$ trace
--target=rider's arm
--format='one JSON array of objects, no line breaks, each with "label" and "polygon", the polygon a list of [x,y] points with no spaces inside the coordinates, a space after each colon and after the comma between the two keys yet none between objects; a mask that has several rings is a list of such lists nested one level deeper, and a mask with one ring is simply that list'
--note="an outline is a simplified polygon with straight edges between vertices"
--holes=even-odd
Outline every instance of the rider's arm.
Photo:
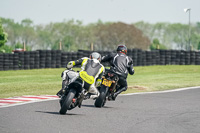
[{"label": "rider's arm", "polygon": [[85,58],[80,58],[82,59],[79,59],[75,61],[74,62],[74,66],[81,65],[84,59]]},{"label": "rider's arm", "polygon": [[102,81],[102,77],[105,71],[105,69],[103,65],[100,70],[100,73],[96,80],[96,87],[100,86]]},{"label": "rider's arm", "polygon": [[133,62],[132,58],[128,57],[128,68],[129,74],[133,75],[134,73]]},{"label": "rider's arm", "polygon": [[82,65],[82,61],[83,62],[85,58],[82,58],[75,61],[72,61],[68,62],[67,67],[68,68],[72,68],[73,66]]},{"label": "rider's arm", "polygon": [[106,62],[112,60],[113,56],[114,58],[114,53],[110,53],[112,54],[109,54],[105,56],[103,56],[101,62]]},{"label": "rider's arm", "polygon": [[129,74],[133,75],[134,74],[134,70],[133,65],[132,63],[128,68]]}]

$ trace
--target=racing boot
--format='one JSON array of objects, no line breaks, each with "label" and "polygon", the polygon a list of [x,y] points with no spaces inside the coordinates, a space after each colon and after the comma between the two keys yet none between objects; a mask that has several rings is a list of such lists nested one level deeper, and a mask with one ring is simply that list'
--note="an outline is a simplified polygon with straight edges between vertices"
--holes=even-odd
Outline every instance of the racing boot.
[{"label": "racing boot", "polygon": [[59,97],[61,97],[64,93],[64,89],[61,89],[56,95]]},{"label": "racing boot", "polygon": [[84,98],[84,100],[89,99],[91,98],[89,97],[93,94],[90,93],[87,93]]},{"label": "racing boot", "polygon": [[96,94],[92,94],[90,95],[90,99],[94,99],[93,100],[97,99],[100,94],[98,91]]},{"label": "racing boot", "polygon": [[122,92],[127,90],[127,87],[122,87],[124,88],[120,88],[113,94],[112,99],[112,100],[116,101],[115,100],[119,93],[120,94]]}]

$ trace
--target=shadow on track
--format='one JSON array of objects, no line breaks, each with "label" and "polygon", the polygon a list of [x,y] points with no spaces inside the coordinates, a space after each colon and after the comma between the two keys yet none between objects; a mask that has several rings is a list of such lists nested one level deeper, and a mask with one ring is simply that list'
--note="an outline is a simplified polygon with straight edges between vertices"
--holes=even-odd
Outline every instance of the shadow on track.
[{"label": "shadow on track", "polygon": [[[42,111],[36,111],[34,112],[44,113],[58,115],[62,115],[58,112],[54,112]],[[67,113],[64,115],[83,115],[81,114],[77,114],[71,113]]]},{"label": "shadow on track", "polygon": [[[93,108],[99,108],[94,106],[94,105],[82,105],[80,106]],[[112,108],[114,107],[103,106],[105,107],[101,107],[104,108]]]}]

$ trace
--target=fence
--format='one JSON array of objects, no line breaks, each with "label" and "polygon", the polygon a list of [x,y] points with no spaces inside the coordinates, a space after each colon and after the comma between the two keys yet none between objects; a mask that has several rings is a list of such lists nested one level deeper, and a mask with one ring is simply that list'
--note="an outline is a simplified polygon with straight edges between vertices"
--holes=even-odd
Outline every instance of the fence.
[{"label": "fence", "polygon": [[[93,51],[88,51],[80,50],[77,52],[65,52],[58,50],[39,50],[37,51],[31,51],[19,52],[11,54],[6,53],[2,54],[0,54],[0,70],[16,70],[31,69],[52,68],[62,68],[66,67],[67,62],[70,61],[78,59],[84,57],[88,57],[92,52]],[[182,51],[174,50],[161,50],[149,51],[145,51],[138,49],[129,49],[128,52],[128,56],[130,56],[133,60],[134,67],[135,66],[139,66],[160,65],[200,65],[200,51],[186,51],[180,50]],[[96,51],[98,52],[103,56],[108,54],[112,51]],[[110,65],[107,63],[102,63],[106,66]]]}]

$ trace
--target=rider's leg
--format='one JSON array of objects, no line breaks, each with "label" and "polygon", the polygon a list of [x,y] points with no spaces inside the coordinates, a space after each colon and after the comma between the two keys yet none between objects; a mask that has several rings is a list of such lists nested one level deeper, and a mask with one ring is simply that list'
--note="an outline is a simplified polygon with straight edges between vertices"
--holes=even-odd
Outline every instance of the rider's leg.
[{"label": "rider's leg", "polygon": [[91,86],[89,90],[90,95],[91,94],[90,98],[93,99],[97,98],[99,95],[100,94],[98,90],[95,86]]},{"label": "rider's leg", "polygon": [[121,77],[119,77],[119,79],[118,83],[120,86],[117,90],[113,95],[113,99],[114,101],[118,94],[120,94],[122,92],[127,90],[127,82],[125,78]]}]

